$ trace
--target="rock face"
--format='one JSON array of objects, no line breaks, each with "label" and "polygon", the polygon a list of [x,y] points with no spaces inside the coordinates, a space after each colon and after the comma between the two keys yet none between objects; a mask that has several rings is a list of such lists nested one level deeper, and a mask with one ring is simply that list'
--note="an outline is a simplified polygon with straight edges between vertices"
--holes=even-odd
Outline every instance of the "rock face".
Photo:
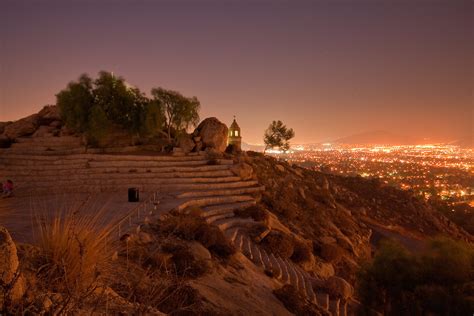
[{"label": "rock face", "polygon": [[182,149],[184,153],[188,153],[192,151],[193,150],[195,146],[195,142],[193,140],[192,136],[188,134],[184,133],[179,136],[178,135],[177,143],[178,147]]},{"label": "rock face", "polygon": [[235,175],[240,177],[243,180],[247,180],[252,179],[254,171],[253,170],[252,166],[246,163],[241,163],[243,162],[236,164],[234,164],[231,169],[231,170]]},{"label": "rock face", "polygon": [[52,105],[48,105],[43,107],[43,108],[39,113],[38,111],[39,121],[39,125],[48,125],[56,121],[60,121],[61,120],[59,110],[57,106]]},{"label": "rock face", "polygon": [[221,152],[224,152],[227,146],[228,129],[226,125],[214,117],[204,119],[195,130],[194,135],[201,138],[203,149],[210,148],[216,149]]},{"label": "rock face", "polygon": [[34,114],[29,116],[22,119],[16,121],[6,126],[4,130],[4,134],[7,138],[14,139],[19,137],[31,135],[35,132],[39,125],[39,114]]},{"label": "rock face", "polygon": [[[5,228],[0,226],[0,282],[7,285],[11,285],[11,289],[9,293],[9,298],[13,301],[15,301],[22,297],[25,291],[25,284],[24,280],[22,276],[17,276],[19,264],[16,247],[9,233]],[[3,298],[3,293],[0,293],[0,309],[4,303],[1,301]]]},{"label": "rock face", "polygon": [[59,135],[59,129],[62,124],[59,112],[57,106],[50,105],[45,107],[37,113],[13,122],[0,122],[0,138],[7,140],[14,140],[19,137],[23,137],[32,135],[36,137],[41,137],[48,136],[48,134],[52,134],[56,128]]}]

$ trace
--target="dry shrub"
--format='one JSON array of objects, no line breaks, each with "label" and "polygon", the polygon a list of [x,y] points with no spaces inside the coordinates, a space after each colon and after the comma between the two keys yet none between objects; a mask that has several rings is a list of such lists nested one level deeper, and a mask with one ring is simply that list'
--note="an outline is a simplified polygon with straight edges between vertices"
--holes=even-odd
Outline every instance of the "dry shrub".
[{"label": "dry shrub", "polygon": [[294,250],[292,255],[291,258],[294,262],[299,263],[306,262],[311,260],[312,251],[311,247],[307,244],[303,242],[296,239],[294,239]]},{"label": "dry shrub", "polygon": [[301,297],[295,287],[291,285],[285,285],[281,288],[273,291],[274,295],[279,299],[288,310],[296,315],[312,315],[310,316],[319,315],[323,315],[319,309],[314,305],[308,302],[305,298]]},{"label": "dry shrub", "polygon": [[37,240],[43,265],[40,275],[46,280],[48,285],[60,292],[71,294],[83,292],[91,289],[98,280],[106,275],[109,271],[113,248],[106,245],[107,237],[111,231],[111,227],[103,224],[103,211],[97,212],[90,217],[76,212],[66,211],[57,214],[51,218],[37,218],[38,229],[37,234]]},{"label": "dry shrub", "polygon": [[170,217],[160,223],[161,230],[166,233],[188,240],[194,240],[199,242],[215,255],[223,259],[226,259],[230,256],[235,253],[235,250],[218,227],[210,225],[203,219],[201,217],[190,214],[178,215]]},{"label": "dry shrub", "polygon": [[336,263],[340,261],[341,260],[344,253],[343,249],[336,244],[322,244],[321,247],[321,257],[327,261],[332,263]]},{"label": "dry shrub", "polygon": [[210,309],[204,306],[203,301],[197,290],[188,285],[185,285],[177,287],[169,287],[166,292],[166,297],[158,306],[159,310],[169,315],[178,316],[193,315],[208,315],[210,316],[217,315],[217,313]]},{"label": "dry shrub", "polygon": [[245,218],[249,218],[250,217],[256,221],[264,221],[268,220],[269,216],[269,215],[265,209],[260,205],[253,205],[244,209],[238,209],[234,211],[234,214],[239,217]]},{"label": "dry shrub", "polygon": [[293,254],[294,250],[294,246],[293,241],[291,237],[279,232],[272,232],[263,239],[261,244],[270,252],[283,258],[286,259],[290,258]]}]

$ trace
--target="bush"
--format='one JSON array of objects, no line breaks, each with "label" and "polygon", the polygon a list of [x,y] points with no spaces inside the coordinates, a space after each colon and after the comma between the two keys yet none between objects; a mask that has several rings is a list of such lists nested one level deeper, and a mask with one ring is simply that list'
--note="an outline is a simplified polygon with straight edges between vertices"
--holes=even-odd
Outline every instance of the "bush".
[{"label": "bush", "polygon": [[311,247],[307,244],[301,241],[295,239],[294,242],[294,250],[292,255],[291,258],[294,262],[299,263],[307,262],[311,260],[312,252],[312,251]]},{"label": "bush", "polygon": [[332,263],[336,263],[340,261],[343,257],[344,253],[343,249],[336,244],[322,244],[320,247],[320,253],[322,258],[327,261]]},{"label": "bush", "polygon": [[283,233],[277,232],[272,232],[263,239],[261,243],[265,249],[274,254],[286,259],[290,258],[293,254],[294,250],[294,246],[292,238]]},{"label": "bush", "polygon": [[210,225],[197,215],[189,214],[185,215],[179,215],[171,217],[161,223],[161,227],[162,231],[182,238],[186,240],[194,240],[199,242],[214,254],[219,257],[225,259],[235,253],[235,249],[230,244],[222,232],[218,227]]},{"label": "bush", "polygon": [[305,298],[301,297],[297,290],[296,290],[294,286],[290,285],[285,285],[281,288],[273,291],[274,295],[279,299],[288,310],[296,315],[306,315],[310,316],[317,315],[322,315],[321,311],[314,305],[307,302]]},{"label": "bush", "polygon": [[269,215],[265,209],[260,205],[253,205],[244,209],[240,209],[234,210],[234,214],[239,217],[245,218],[249,218],[250,217],[256,221],[263,221],[268,220],[269,216]]},{"label": "bush", "polygon": [[427,250],[420,255],[411,254],[401,246],[393,242],[387,241],[383,242],[372,263],[366,266],[358,274],[358,292],[364,305],[378,310],[382,310],[386,315],[415,314],[459,315],[472,313],[474,303],[471,298],[472,294],[465,290],[469,283],[474,277],[474,253],[471,246],[460,242],[445,238],[436,238],[430,242]]}]

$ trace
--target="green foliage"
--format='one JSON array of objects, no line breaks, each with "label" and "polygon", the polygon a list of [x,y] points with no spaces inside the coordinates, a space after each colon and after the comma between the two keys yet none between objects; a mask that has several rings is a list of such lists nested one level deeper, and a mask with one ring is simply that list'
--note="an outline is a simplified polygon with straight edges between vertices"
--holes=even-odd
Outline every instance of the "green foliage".
[{"label": "green foliage", "polygon": [[82,75],[77,82],[70,82],[66,88],[57,94],[57,102],[62,118],[68,127],[78,132],[85,133],[92,142],[98,143],[112,126],[117,126],[131,134],[153,135],[162,129],[164,121],[164,114],[161,104],[150,100],[137,88],[129,86],[123,78],[115,76],[111,73],[102,71],[96,80],[92,80],[88,75]]},{"label": "green foliage", "polygon": [[279,120],[277,121],[273,121],[266,130],[264,135],[265,151],[268,149],[272,149],[276,147],[281,150],[285,151],[289,150],[290,146],[289,140],[295,136],[294,130],[291,128],[288,129],[283,123],[283,122]]},{"label": "green foliage", "polygon": [[77,82],[70,82],[67,87],[67,88],[61,91],[56,95],[57,101],[57,105],[60,111],[62,119],[66,124],[69,127],[79,132],[83,132],[87,131],[88,117],[94,102],[93,86],[92,79],[87,74],[83,74],[79,78]]},{"label": "green foliage", "polygon": [[154,136],[158,134],[162,129],[165,123],[165,119],[164,114],[163,107],[162,107],[154,101],[151,101],[145,108],[145,116],[144,120],[145,122],[143,127],[145,133]]},{"label": "green foliage", "polygon": [[474,277],[474,252],[471,245],[445,238],[436,238],[431,241],[426,251],[420,255],[411,254],[401,246],[393,242],[383,242],[372,263],[362,268],[359,274],[358,293],[365,307],[383,311],[385,315],[419,315],[423,314],[448,315],[468,314],[474,309],[473,293],[471,284]]},{"label": "green foliage", "polygon": [[160,87],[158,88],[153,88],[151,92],[154,101],[162,107],[165,117],[168,136],[168,139],[171,140],[171,130],[180,131],[188,128],[191,126],[196,126],[199,121],[199,117],[200,101],[195,97],[188,98],[176,91],[164,89]]},{"label": "green foliage", "polygon": [[104,110],[100,106],[96,105],[93,106],[89,115],[88,127],[86,135],[88,139],[88,143],[98,147],[101,143],[101,142],[105,137],[111,125]]}]

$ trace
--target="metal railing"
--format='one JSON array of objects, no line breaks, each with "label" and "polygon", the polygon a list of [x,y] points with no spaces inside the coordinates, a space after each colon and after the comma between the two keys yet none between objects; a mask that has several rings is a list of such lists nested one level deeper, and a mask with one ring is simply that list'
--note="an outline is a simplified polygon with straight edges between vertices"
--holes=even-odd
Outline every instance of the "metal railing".
[{"label": "metal railing", "polygon": [[119,239],[123,234],[130,231],[131,227],[135,224],[140,221],[146,220],[147,217],[153,215],[157,212],[158,206],[160,202],[157,196],[157,192],[153,192],[142,202],[117,221],[110,229],[109,236],[113,236],[116,232]]}]

